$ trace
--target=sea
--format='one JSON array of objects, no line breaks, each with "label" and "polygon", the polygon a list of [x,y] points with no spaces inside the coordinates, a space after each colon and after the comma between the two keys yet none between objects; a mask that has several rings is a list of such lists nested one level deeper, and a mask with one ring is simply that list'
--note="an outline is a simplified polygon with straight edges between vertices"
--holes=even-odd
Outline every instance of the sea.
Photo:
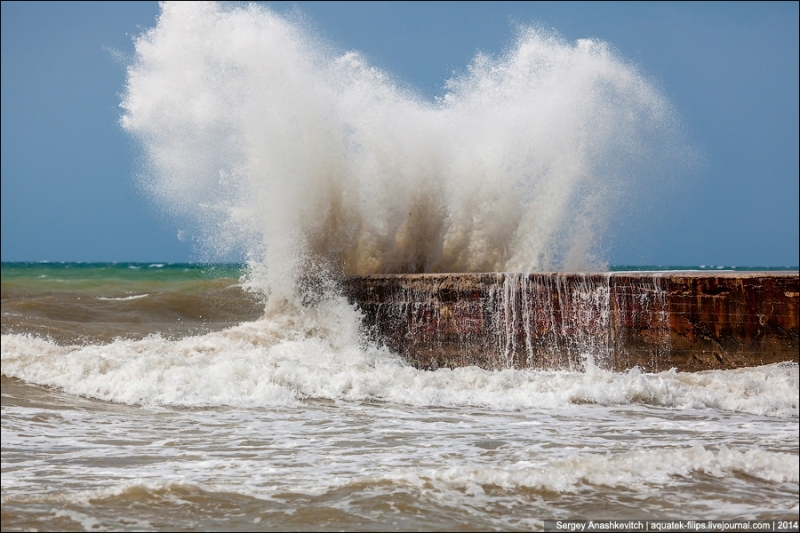
[{"label": "sea", "polygon": [[116,54],[128,67],[120,95],[120,128],[132,141],[134,176],[108,176],[109,180],[133,180],[197,256],[218,261],[240,257],[245,264],[87,263],[2,263],[2,530],[538,530],[549,519],[798,519],[798,366],[792,364],[692,373],[608,372],[587,347],[582,372],[462,369],[418,370],[361,331],[361,314],[335,288],[340,276],[391,273],[544,272],[604,271],[612,244],[652,242],[648,227],[706,163],[660,83],[612,44],[597,38],[567,40],[546,25],[514,24],[500,53],[479,52],[463,67],[441,75],[442,89],[431,98],[370,60],[370,55],[332,42],[298,7],[284,11],[259,3],[161,2],[153,26],[132,37],[134,54]]},{"label": "sea", "polygon": [[253,287],[248,266],[229,264],[94,263],[2,263],[2,530],[384,530],[542,530],[544,520],[587,519],[792,519],[798,519],[798,365],[783,364],[724,371],[646,373],[635,369],[619,374],[587,364],[585,371],[487,371],[475,367],[421,371],[361,334],[358,311],[343,298],[331,297],[308,307],[265,307],[265,296]]}]

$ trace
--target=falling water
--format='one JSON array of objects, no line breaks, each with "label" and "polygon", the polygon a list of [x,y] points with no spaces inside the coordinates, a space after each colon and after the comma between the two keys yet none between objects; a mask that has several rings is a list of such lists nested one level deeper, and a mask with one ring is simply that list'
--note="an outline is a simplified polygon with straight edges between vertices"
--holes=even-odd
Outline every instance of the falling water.
[{"label": "falling water", "polygon": [[557,369],[580,370],[596,367],[606,370],[622,370],[637,366],[651,370],[669,370],[672,338],[669,321],[668,289],[660,273],[645,273],[637,275],[606,273],[498,273],[481,275],[395,276],[352,277],[346,285],[348,294],[361,305],[375,338],[383,340],[418,366],[431,368],[475,365],[495,369],[509,368],[547,370]]}]

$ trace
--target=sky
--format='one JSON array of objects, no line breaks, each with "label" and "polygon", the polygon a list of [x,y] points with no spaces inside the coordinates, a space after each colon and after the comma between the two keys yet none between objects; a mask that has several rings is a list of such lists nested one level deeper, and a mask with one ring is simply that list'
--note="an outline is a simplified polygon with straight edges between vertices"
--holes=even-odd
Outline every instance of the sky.
[{"label": "sky", "polygon": [[[343,51],[356,49],[374,64],[430,100],[442,94],[445,80],[464,70],[476,53],[500,54],[513,43],[515,25],[535,25],[554,30],[570,42],[587,37],[607,41],[623,57],[637,65],[675,106],[689,142],[701,160],[668,191],[650,199],[635,220],[626,219],[612,227],[606,259],[612,265],[688,265],[795,266],[800,263],[799,120],[800,83],[798,41],[798,3],[712,3],[382,2],[267,2],[275,11],[300,14],[313,31]],[[154,25],[160,9],[156,2],[3,2],[2,7],[2,140],[2,261],[141,261],[178,262],[204,260],[199,251],[177,238],[178,223],[154,204],[137,182],[137,145],[120,127],[120,99],[125,87],[126,67],[133,57],[133,37]]]}]

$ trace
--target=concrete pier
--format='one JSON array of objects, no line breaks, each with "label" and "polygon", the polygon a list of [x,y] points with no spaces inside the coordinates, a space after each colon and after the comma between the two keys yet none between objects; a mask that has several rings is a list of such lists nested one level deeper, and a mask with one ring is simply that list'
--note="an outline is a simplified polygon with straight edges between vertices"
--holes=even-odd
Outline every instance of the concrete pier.
[{"label": "concrete pier", "polygon": [[798,362],[798,303],[800,291],[799,272],[672,272],[431,274],[352,276],[343,281],[347,296],[364,311],[366,325],[372,335],[418,367],[431,369],[475,365],[483,368],[582,369],[589,355],[595,365],[609,370],[622,371],[637,366],[646,371],[727,369],[786,361]]}]

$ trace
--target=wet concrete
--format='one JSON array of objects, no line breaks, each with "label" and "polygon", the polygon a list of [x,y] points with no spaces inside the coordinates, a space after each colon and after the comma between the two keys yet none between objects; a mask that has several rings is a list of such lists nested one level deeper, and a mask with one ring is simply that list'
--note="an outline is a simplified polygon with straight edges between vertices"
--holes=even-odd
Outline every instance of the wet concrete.
[{"label": "wet concrete", "polygon": [[354,276],[344,280],[345,293],[364,311],[365,324],[371,335],[421,368],[457,367],[473,365],[485,368],[582,369],[589,355],[596,366],[619,372],[637,366],[646,371],[727,369],[786,361],[798,362],[798,302],[800,279],[797,272],[685,272],[425,274]]}]

